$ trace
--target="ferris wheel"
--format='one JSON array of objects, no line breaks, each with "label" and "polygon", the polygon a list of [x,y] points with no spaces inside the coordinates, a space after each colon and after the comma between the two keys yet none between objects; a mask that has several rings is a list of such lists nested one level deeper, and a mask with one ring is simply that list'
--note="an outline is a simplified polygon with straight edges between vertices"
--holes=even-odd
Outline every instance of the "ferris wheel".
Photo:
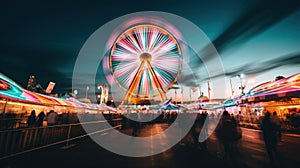
[{"label": "ferris wheel", "polygon": [[109,58],[110,70],[117,84],[126,91],[123,101],[125,100],[129,100],[134,97],[138,97],[145,98],[160,95],[161,102],[167,100],[166,91],[171,88],[176,81],[178,76],[179,76],[182,64],[182,54],[178,43],[172,34],[171,34],[166,30],[157,26],[149,24],[142,24],[129,28],[118,37],[112,47]]}]

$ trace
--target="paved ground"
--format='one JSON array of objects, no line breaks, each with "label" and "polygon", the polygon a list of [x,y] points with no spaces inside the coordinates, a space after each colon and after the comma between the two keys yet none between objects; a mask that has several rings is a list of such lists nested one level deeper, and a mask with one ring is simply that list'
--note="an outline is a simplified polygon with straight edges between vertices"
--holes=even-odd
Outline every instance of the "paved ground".
[{"label": "paved ground", "polygon": [[[93,142],[90,138],[87,138],[77,141],[75,146],[67,149],[61,149],[60,146],[55,146],[21,155],[5,160],[0,160],[2,167],[9,167],[13,168],[18,167],[50,167],[54,168],[58,167],[154,167],[170,167],[174,168],[187,167],[256,167],[270,167],[268,156],[265,151],[264,144],[261,136],[261,132],[249,129],[243,129],[243,137],[241,141],[236,144],[238,150],[235,156],[235,162],[229,162],[224,159],[222,147],[213,134],[207,142],[208,150],[206,151],[190,146],[183,146],[178,144],[170,149],[162,153],[153,156],[136,158],[121,156],[110,152],[102,148],[97,144]],[[284,142],[279,144],[279,150],[281,158],[281,164],[285,167],[298,167],[300,164],[300,159],[298,158],[300,155],[300,138],[297,136],[283,135]],[[145,127],[140,131],[143,136],[156,133],[167,128],[167,124],[156,124],[154,125]],[[124,132],[130,134],[132,130],[129,129]]]}]

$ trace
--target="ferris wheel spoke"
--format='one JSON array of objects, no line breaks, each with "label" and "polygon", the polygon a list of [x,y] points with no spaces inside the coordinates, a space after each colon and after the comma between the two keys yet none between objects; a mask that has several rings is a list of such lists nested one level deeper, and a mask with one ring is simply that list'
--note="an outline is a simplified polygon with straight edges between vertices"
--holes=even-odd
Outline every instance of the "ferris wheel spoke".
[{"label": "ferris wheel spoke", "polygon": [[141,47],[138,42],[136,36],[133,34],[129,34],[127,35],[129,42],[130,42],[132,46],[134,46],[135,49],[138,53],[142,51]]},{"label": "ferris wheel spoke", "polygon": [[161,43],[163,42],[164,36],[161,34],[157,34],[157,35],[153,44],[151,52],[152,52],[153,55],[156,51],[157,53],[157,50],[162,50],[160,49],[165,50],[163,48],[159,48],[161,47]]},{"label": "ferris wheel spoke", "polygon": [[134,32],[136,36],[137,40],[138,43],[142,51],[146,51],[146,45],[147,39],[146,35],[145,30],[144,28],[137,30]]},{"label": "ferris wheel spoke", "polygon": [[154,48],[152,53],[158,57],[163,56],[168,54],[166,53],[172,53],[172,50],[176,49],[176,44],[175,44],[171,42],[165,42],[163,43],[158,44],[155,48]]},{"label": "ferris wheel spoke", "polygon": [[135,76],[135,73],[136,75],[137,71],[132,71],[132,73],[126,73],[118,78],[120,81],[120,82],[124,84],[124,86],[128,88],[133,80]]},{"label": "ferris wheel spoke", "polygon": [[169,81],[173,81],[175,79],[174,75],[168,72],[158,68],[154,68],[154,70],[156,74],[156,75],[160,76],[163,80],[164,83],[168,83]]},{"label": "ferris wheel spoke", "polygon": [[149,43],[148,50],[151,51],[152,51],[156,42],[157,38],[157,37],[159,33],[157,30],[152,30],[150,34],[149,32],[150,36],[149,39]]},{"label": "ferris wheel spoke", "polygon": [[[132,71],[136,71],[133,69],[132,70],[128,72],[129,71],[122,70],[121,72],[121,70],[115,73],[115,76],[118,78],[130,75]],[[129,74],[129,72],[130,72],[130,73]]]},{"label": "ferris wheel spoke", "polygon": [[138,65],[137,60],[131,61],[127,61],[120,60],[112,62],[113,69],[123,70],[123,69],[127,70],[132,68],[136,68],[134,69],[138,68]]},{"label": "ferris wheel spoke", "polygon": [[115,61],[120,61],[129,62],[136,61],[137,59],[137,58],[131,55],[126,53],[127,54],[120,52],[116,51],[112,57],[114,60]]},{"label": "ferris wheel spoke", "polygon": [[[163,57],[163,59],[157,59],[153,60],[152,66],[157,67],[166,71],[174,71],[174,73],[177,73],[178,71],[179,66],[180,68],[180,63],[178,63],[178,57],[176,60],[176,57],[173,58],[169,56],[165,56],[167,57]],[[168,63],[166,66],[166,62]]]},{"label": "ferris wheel spoke", "polygon": [[[119,77],[125,75],[126,73],[130,73],[134,71],[137,71],[137,68],[133,66],[129,67],[131,66],[123,65],[121,65],[117,67],[113,70],[117,72],[115,72],[116,77]],[[124,67],[126,68],[121,68]]]},{"label": "ferris wheel spoke", "polygon": [[161,63],[166,64],[166,62],[168,62],[168,66],[175,66],[179,64],[178,61],[180,58],[179,58],[172,54],[167,54],[165,55],[157,56],[157,58],[153,59],[153,63]]},{"label": "ferris wheel spoke", "polygon": [[159,73],[163,75],[165,75],[163,74],[170,76],[168,75],[174,76],[178,75],[177,74],[173,72],[172,74],[172,71],[167,71],[164,69],[158,67],[154,68],[156,69],[157,73]]},{"label": "ferris wheel spoke", "polygon": [[134,54],[132,55],[137,55],[139,50],[140,50],[139,47],[140,46],[133,45],[136,43],[132,42],[126,38],[127,39],[123,39],[117,44],[116,48],[117,46],[118,50],[124,52],[122,53]]}]

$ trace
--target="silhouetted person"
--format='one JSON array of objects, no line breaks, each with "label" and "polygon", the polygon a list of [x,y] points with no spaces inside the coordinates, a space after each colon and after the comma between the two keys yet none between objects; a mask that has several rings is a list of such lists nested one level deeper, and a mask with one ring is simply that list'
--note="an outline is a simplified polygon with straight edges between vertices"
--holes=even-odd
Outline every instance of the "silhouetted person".
[{"label": "silhouetted person", "polygon": [[[185,146],[185,145],[189,145],[190,143],[190,138],[188,137],[192,137],[190,136],[192,131],[194,130],[192,128],[187,134],[185,133],[186,129],[187,128],[189,127],[189,123],[192,122],[193,122],[190,118],[190,114],[189,114],[185,111],[181,112],[183,113],[177,114],[179,115],[178,118],[178,125],[180,129],[180,136],[182,136],[182,138],[180,142],[180,145]],[[187,135],[184,135],[185,134]],[[198,143],[198,140],[197,141]]]},{"label": "silhouetted person", "polygon": [[27,120],[28,127],[32,127],[35,126],[36,122],[36,115],[35,110],[32,110],[30,115]]},{"label": "silhouetted person", "polygon": [[70,120],[70,112],[66,112],[68,113],[63,113],[62,116],[62,123],[65,124],[69,124],[70,123],[69,118]]},{"label": "silhouetted person", "polygon": [[278,141],[281,141],[281,123],[280,119],[277,114],[276,111],[274,111],[272,116],[270,116],[271,121],[275,124],[277,131],[277,135]]},{"label": "silhouetted person", "polygon": [[197,117],[192,128],[192,134],[194,139],[194,143],[196,147],[202,150],[206,150],[207,148],[206,141],[204,141],[200,143],[199,144],[199,139],[198,141],[200,134],[200,132],[203,132],[205,136],[208,136],[208,129],[206,125],[204,128],[205,119],[206,121],[207,117],[208,114],[204,112],[200,114],[197,114]]},{"label": "silhouetted person", "polygon": [[50,126],[56,125],[58,122],[58,115],[54,110],[50,110],[49,114],[48,112],[47,115],[47,125]]},{"label": "silhouetted person", "polygon": [[201,113],[200,117],[201,115],[200,121],[201,125],[203,129],[203,130],[208,137],[208,126],[204,127],[203,127],[206,120],[209,120],[208,113],[206,111],[202,113]]},{"label": "silhouetted person", "polygon": [[216,133],[217,137],[222,144],[224,148],[224,157],[230,166],[236,166],[236,158],[237,152],[236,141],[240,139],[240,133],[237,132],[237,125],[236,120],[232,117],[230,115],[228,112],[229,111],[224,111],[222,115],[218,126],[216,129]]},{"label": "silhouetted person", "polygon": [[131,124],[131,125],[133,129],[132,136],[137,136],[138,132],[139,123],[138,120],[138,114],[135,112],[134,112],[130,114]]},{"label": "silhouetted person", "polygon": [[275,123],[271,121],[270,116],[271,115],[270,112],[267,111],[265,115],[265,116],[262,121],[262,125],[263,135],[267,152],[269,156],[271,164],[274,165],[275,163],[275,161],[279,161],[278,153],[277,148],[277,127]]},{"label": "silhouetted person", "polygon": [[36,124],[39,128],[40,127],[43,125],[43,121],[45,116],[45,114],[42,110],[42,112],[40,112],[36,119]]},{"label": "silhouetted person", "polygon": [[200,122],[200,117],[201,117],[199,113],[197,113],[196,119],[190,131],[191,134],[193,139],[193,144],[194,142],[195,147],[200,147],[200,145],[198,141],[199,136],[202,128],[202,126]]}]

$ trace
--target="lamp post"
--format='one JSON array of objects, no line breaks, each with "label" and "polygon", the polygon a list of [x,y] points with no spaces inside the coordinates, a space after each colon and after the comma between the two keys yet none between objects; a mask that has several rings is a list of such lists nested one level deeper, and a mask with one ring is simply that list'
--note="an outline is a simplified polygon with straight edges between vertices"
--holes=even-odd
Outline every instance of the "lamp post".
[{"label": "lamp post", "polygon": [[99,100],[99,104],[102,104],[100,103],[101,97],[101,95],[99,94],[98,93],[97,97]]},{"label": "lamp post", "polygon": [[86,97],[87,99],[88,89],[89,91],[89,86],[87,86],[86,91]]},{"label": "lamp post", "polygon": [[[102,94],[103,88],[101,84],[98,84],[98,89],[100,94],[98,96],[99,100],[99,104],[102,104]],[[101,89],[101,90],[100,91],[100,89]]]},{"label": "lamp post", "polygon": [[177,88],[175,88],[175,100],[177,105],[177,99],[176,101],[177,97]]},{"label": "lamp post", "polygon": [[241,84],[239,88],[241,90],[241,94],[244,95],[245,94],[244,91],[245,87],[246,89],[246,85],[245,85],[243,80],[244,76],[242,73],[241,75],[236,76],[240,79],[240,84]]},{"label": "lamp post", "polygon": [[174,97],[173,103],[174,101],[176,105],[177,103],[177,89],[181,88],[180,87],[179,85],[175,85],[171,88],[174,89],[175,95],[175,99]]},{"label": "lamp post", "polygon": [[73,92],[76,96],[78,94],[78,90],[74,90]]},{"label": "lamp post", "polygon": [[234,97],[234,92],[232,84],[232,81],[230,77],[230,81],[231,93],[231,97]]}]

